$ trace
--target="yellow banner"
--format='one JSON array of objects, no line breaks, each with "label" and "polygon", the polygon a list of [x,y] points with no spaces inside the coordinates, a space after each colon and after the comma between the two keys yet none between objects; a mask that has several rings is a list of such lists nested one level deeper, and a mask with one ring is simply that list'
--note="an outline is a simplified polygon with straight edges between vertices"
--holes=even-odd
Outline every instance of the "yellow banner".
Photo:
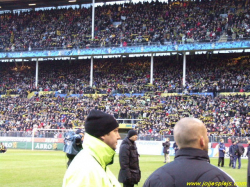
[{"label": "yellow banner", "polygon": [[12,97],[12,98],[20,96],[18,95],[1,95],[1,98]]},{"label": "yellow banner", "polygon": [[51,94],[55,94],[55,91],[39,91],[39,96],[44,95]]},{"label": "yellow banner", "polygon": [[163,93],[162,92],[161,97],[174,96],[178,96],[180,94],[176,93]]},{"label": "yellow banner", "polygon": [[224,96],[233,95],[246,95],[246,96],[250,95],[250,92],[223,92],[225,93],[220,93],[220,95],[226,95]]},{"label": "yellow banner", "polygon": [[120,124],[119,125],[119,129],[132,129],[133,128],[132,124],[126,123],[122,123]]},{"label": "yellow banner", "polygon": [[35,95],[35,92],[32,92],[28,94],[27,98],[29,99]]},{"label": "yellow banner", "polygon": [[83,94],[84,96],[89,97],[97,97],[106,96],[108,94]]}]

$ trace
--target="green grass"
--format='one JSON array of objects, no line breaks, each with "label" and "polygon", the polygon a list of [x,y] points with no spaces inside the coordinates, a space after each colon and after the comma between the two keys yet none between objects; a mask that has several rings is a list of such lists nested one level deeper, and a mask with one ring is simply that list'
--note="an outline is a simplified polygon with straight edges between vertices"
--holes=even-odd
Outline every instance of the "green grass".
[{"label": "green grass", "polygon": [[[0,154],[0,186],[3,187],[58,187],[62,186],[62,182],[64,174],[66,170],[66,165],[67,159],[64,152],[60,151],[42,151],[20,150],[9,149],[6,154]],[[141,155],[140,160],[140,165],[142,173],[141,181],[138,186],[141,187],[148,176],[154,171],[158,168],[164,165],[163,160],[163,156],[155,156]],[[242,159],[242,169],[233,169],[228,167],[229,161],[228,159],[225,159],[225,167],[222,169],[234,178],[236,182],[246,182],[247,176],[247,159]],[[109,167],[115,175],[118,176],[119,166],[118,158],[116,155],[114,164]],[[218,160],[217,158],[211,158],[211,163],[216,165]],[[170,158],[173,160],[173,157]]]}]

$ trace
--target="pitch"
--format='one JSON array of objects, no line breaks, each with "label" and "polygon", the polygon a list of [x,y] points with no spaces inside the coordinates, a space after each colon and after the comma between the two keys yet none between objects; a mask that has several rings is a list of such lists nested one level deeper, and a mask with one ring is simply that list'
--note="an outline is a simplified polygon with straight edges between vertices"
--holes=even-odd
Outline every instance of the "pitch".
[{"label": "pitch", "polygon": [[[9,149],[6,154],[0,154],[0,186],[3,187],[61,187],[64,174],[66,170],[66,166],[67,158],[64,152],[60,151],[42,151],[20,150]],[[140,165],[142,173],[141,181],[138,185],[138,187],[142,187],[145,181],[150,174],[158,168],[164,165],[164,160],[163,156],[140,155]],[[236,182],[247,182],[247,159],[242,159],[242,169],[235,169],[229,168],[229,159],[225,159],[225,166],[221,169],[228,173]],[[109,166],[113,173],[118,177],[119,167],[118,157],[116,154],[113,166]],[[217,166],[218,159],[216,158],[211,158],[211,164]],[[173,160],[173,157],[170,158]]]}]

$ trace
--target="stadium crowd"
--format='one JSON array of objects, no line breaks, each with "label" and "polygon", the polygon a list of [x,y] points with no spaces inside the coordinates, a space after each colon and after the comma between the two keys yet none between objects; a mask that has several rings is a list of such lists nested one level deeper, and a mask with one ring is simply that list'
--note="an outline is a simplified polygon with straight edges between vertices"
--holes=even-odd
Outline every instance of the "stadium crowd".
[{"label": "stadium crowd", "polygon": [[58,61],[39,62],[39,69],[38,88],[35,87],[35,63],[29,62],[21,65],[13,63],[4,64],[0,64],[1,69],[0,79],[1,77],[0,94],[18,94],[22,97],[27,96],[27,89],[29,92],[36,91],[59,91],[60,93],[83,94],[90,94],[97,93],[101,94],[132,93],[156,92],[163,93],[184,93],[212,92],[214,97],[220,92],[241,92],[250,90],[249,69],[249,59],[247,55],[238,57],[237,54],[226,55],[221,54],[207,59],[207,55],[200,55],[197,57],[187,56],[186,79],[186,84],[183,89],[182,82],[182,56],[177,61],[176,56],[158,57],[154,57],[154,77],[153,86],[150,82],[150,57],[114,59],[95,59],[94,66],[93,87],[89,87],[90,65],[89,60],[75,61],[63,61],[59,64]]},{"label": "stadium crowd", "polygon": [[[133,122],[137,124],[141,139],[159,139],[161,134],[172,134],[175,123],[181,118],[187,116],[192,116],[202,119],[207,126],[208,131],[212,134],[248,136],[250,133],[249,129],[250,115],[250,99],[247,93],[234,95],[233,92],[244,92],[248,90],[249,78],[249,58],[244,54],[234,54],[226,55],[220,54],[215,56],[199,55],[187,56],[187,63],[186,86],[182,88],[182,59],[176,60],[176,56],[154,57],[154,85],[149,84],[150,70],[150,57],[114,59],[94,59],[94,76],[93,87],[88,86],[90,67],[89,61],[51,61],[39,63],[39,76],[38,89],[34,87],[35,62],[26,62],[22,64],[14,63],[1,63],[0,78],[0,86],[1,94],[7,97],[0,97],[0,131],[6,132],[21,131],[30,136],[32,128],[53,129],[65,129],[82,126],[86,117],[91,109],[99,109],[111,114],[117,119],[129,119],[124,121],[130,123],[132,118],[138,120]],[[56,91],[63,94],[67,97],[56,96],[54,92],[48,91]],[[33,92],[37,92],[31,98],[27,97]],[[79,94],[75,97],[69,97],[73,94]],[[224,96],[222,92],[230,92]],[[9,97],[14,94],[18,97]],[[184,93],[182,96],[177,93]],[[42,92],[47,94],[38,94]],[[191,93],[200,93],[194,95]]]},{"label": "stadium crowd", "polygon": [[245,0],[234,0],[230,1],[226,0],[205,0],[201,1],[186,1],[162,2],[156,1],[140,3],[126,3],[122,5],[105,5],[96,7],[95,12],[95,19],[94,38],[92,41],[91,31],[92,17],[92,9],[84,7],[75,9],[69,8],[33,11],[14,13],[5,13],[0,15],[0,50],[6,51],[65,48],[85,48],[101,46],[122,46],[142,44],[150,45],[151,43],[166,44],[170,44],[192,42],[208,42],[218,40],[225,30],[229,39],[236,40],[245,39],[249,38],[249,3]]}]

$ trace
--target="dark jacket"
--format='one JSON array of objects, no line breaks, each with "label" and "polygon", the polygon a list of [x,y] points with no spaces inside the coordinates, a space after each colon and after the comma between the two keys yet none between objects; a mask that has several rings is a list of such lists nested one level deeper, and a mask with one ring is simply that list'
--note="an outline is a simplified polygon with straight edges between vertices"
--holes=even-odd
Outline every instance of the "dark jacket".
[{"label": "dark jacket", "polygon": [[248,159],[248,164],[247,177],[247,187],[250,187],[250,145],[248,145],[247,153]]},{"label": "dark jacket", "polygon": [[140,181],[141,175],[141,174],[139,166],[139,158],[138,160],[139,155],[137,151],[137,148],[135,142],[131,141],[127,136],[122,142],[120,147],[119,156],[120,167],[119,176],[118,178],[119,182],[129,184],[136,184]]},{"label": "dark jacket", "polygon": [[243,145],[241,144],[237,144],[237,155],[239,156],[243,155],[245,150]]},{"label": "dark jacket", "polygon": [[250,145],[249,143],[247,150],[246,157],[247,155],[250,159]]},{"label": "dark jacket", "polygon": [[158,169],[148,178],[144,184],[144,187],[182,187],[189,186],[186,182],[201,182],[201,186],[203,182],[231,182],[231,185],[227,186],[234,186],[233,179],[223,171],[212,165],[207,162],[209,159],[207,152],[199,149],[189,148],[181,149],[177,152],[174,161],[167,164],[163,166]]},{"label": "dark jacket", "polygon": [[223,151],[227,150],[225,148],[225,144],[223,143],[219,143],[219,157],[224,157],[225,156],[225,152],[222,151],[225,150]]},{"label": "dark jacket", "polygon": [[230,156],[234,156],[232,157],[237,156],[237,149],[238,149],[237,145],[231,145],[229,148],[229,152]]},{"label": "dark jacket", "polygon": [[179,149],[177,144],[176,141],[173,145],[173,149],[175,150],[175,155],[176,153]]},{"label": "dark jacket", "polygon": [[248,164],[247,177],[247,187],[250,187],[250,145],[248,145],[247,153],[248,159]]},{"label": "dark jacket", "polygon": [[163,146],[163,153],[165,153],[169,154],[170,144],[170,143],[171,142],[167,141],[162,144]]}]

